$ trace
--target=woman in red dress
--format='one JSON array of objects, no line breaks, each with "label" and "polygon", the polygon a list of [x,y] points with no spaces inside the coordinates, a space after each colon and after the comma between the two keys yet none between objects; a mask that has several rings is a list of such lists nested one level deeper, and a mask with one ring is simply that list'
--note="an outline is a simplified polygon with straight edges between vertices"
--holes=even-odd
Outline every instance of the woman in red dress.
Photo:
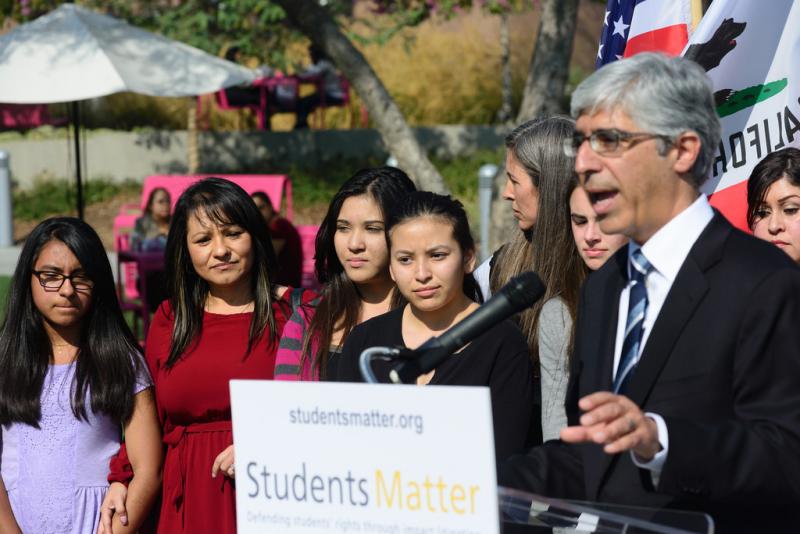
[{"label": "woman in red dress", "polygon": [[154,381],[157,401],[167,449],[163,477],[163,496],[157,531],[170,534],[189,532],[236,533],[236,524],[229,380],[234,379],[272,379],[279,337],[291,309],[289,288],[272,284],[277,268],[275,254],[263,219],[246,192],[231,182],[216,177],[196,183],[185,191],[177,203],[166,247],[166,268],[171,297],[158,308],[147,337],[145,357]]}]

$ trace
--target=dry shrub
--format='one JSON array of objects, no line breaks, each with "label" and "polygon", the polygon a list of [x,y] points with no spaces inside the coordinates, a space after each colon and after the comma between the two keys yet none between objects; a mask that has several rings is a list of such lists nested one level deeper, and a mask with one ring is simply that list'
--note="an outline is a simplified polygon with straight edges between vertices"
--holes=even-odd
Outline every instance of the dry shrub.
[{"label": "dry shrub", "polygon": [[[501,105],[501,51],[499,35],[499,18],[476,10],[446,22],[430,20],[415,28],[406,30],[383,45],[371,44],[361,47],[363,52],[411,124],[491,123]],[[519,101],[536,32],[529,27],[521,27],[512,20],[510,27],[510,39],[513,93],[517,104]]]}]

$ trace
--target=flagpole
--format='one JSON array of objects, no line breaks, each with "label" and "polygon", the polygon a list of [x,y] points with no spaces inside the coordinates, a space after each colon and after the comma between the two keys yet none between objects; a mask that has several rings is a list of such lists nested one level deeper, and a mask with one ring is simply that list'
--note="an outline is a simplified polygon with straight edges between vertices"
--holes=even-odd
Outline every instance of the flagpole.
[{"label": "flagpole", "polygon": [[698,26],[703,15],[703,9],[702,0],[691,0],[692,31],[694,31]]}]

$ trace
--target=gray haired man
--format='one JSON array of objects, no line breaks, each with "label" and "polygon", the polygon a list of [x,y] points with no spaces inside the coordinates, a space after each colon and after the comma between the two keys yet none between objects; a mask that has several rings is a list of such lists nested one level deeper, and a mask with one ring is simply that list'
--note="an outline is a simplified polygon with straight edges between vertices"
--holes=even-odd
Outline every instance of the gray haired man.
[{"label": "gray haired man", "polygon": [[699,190],[708,173],[721,135],[710,84],[702,68],[688,60],[656,54],[642,54],[604,66],[583,82],[572,95],[572,115],[577,119],[575,135],[564,148],[576,157],[575,169],[591,200],[603,232],[625,234],[631,242],[588,279],[581,292],[567,404],[570,426],[561,430],[561,438],[508,460],[501,468],[500,483],[546,495],[649,507],[691,509],[710,513],[720,530],[795,528],[800,491],[800,273],[779,249],[738,231],[713,209]]}]

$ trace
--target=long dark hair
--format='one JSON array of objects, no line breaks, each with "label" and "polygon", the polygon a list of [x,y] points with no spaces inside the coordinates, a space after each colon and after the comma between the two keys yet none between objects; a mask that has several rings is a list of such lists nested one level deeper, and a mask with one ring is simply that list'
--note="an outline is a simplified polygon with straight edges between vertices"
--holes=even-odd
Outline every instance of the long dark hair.
[{"label": "long dark hair", "polygon": [[322,297],[309,326],[303,345],[303,358],[311,357],[315,369],[321,378],[326,377],[329,346],[334,332],[341,329],[343,341],[357,324],[361,308],[361,298],[357,286],[348,278],[336,253],[334,242],[337,220],[343,204],[350,197],[368,195],[378,204],[385,221],[393,207],[416,188],[405,172],[393,167],[360,169],[342,185],[332,200],[317,235],[315,245],[315,270],[317,278],[323,285]]},{"label": "long dark hair", "polygon": [[[391,249],[391,231],[395,226],[413,219],[424,217],[431,217],[445,221],[451,225],[453,230],[453,235],[463,254],[476,249],[466,213],[461,202],[447,195],[442,195],[424,191],[418,191],[407,196],[397,208],[392,211],[386,225],[387,246]],[[472,273],[465,273],[463,284],[463,292],[467,297],[480,304],[483,300],[481,291]],[[395,307],[405,303],[405,299],[396,291],[394,301]]]},{"label": "long dark hair", "polygon": [[574,133],[574,120],[564,117],[545,117],[527,121],[513,130],[505,139],[506,147],[522,165],[539,194],[537,221],[531,231],[519,233],[496,254],[490,276],[490,288],[494,294],[513,277],[525,271],[535,270],[547,288],[545,296],[519,315],[519,326],[527,338],[532,361],[538,365],[538,327],[541,310],[547,300],[558,297],[564,301],[574,322],[581,285],[587,273],[587,269],[576,248],[571,231],[569,199],[574,183],[574,159],[565,155],[562,149],[563,141]]},{"label": "long dark hair", "polygon": [[792,185],[800,187],[800,149],[789,147],[784,149],[770,153],[755,166],[748,180],[747,187],[747,220],[749,228],[753,228],[756,221],[758,208],[762,204],[771,185],[782,178],[786,178]]},{"label": "long dark hair", "polygon": [[[169,192],[166,188],[162,187],[156,187],[151,191],[149,195],[145,206],[144,213],[152,217],[152,206],[155,199],[155,195],[159,192],[164,192],[167,196],[167,198],[171,200],[171,196]],[[171,215],[168,215],[167,222],[170,222]]]},{"label": "long dark hair", "polygon": [[82,320],[71,403],[73,413],[77,419],[88,420],[86,404],[87,394],[92,412],[105,414],[121,422],[127,421],[132,414],[135,382],[141,366],[139,345],[127,325],[120,310],[111,268],[101,240],[89,225],[76,218],[59,217],[45,220],[36,227],[28,237],[22,250],[13,276],[7,301],[5,319],[0,332],[0,424],[24,423],[38,428],[41,415],[40,395],[51,359],[52,347],[44,326],[44,322],[33,301],[31,286],[34,266],[43,247],[51,241],[60,241],[70,249],[93,284],[90,306]]},{"label": "long dark hair", "polygon": [[197,274],[192,264],[187,245],[187,227],[189,218],[200,213],[205,214],[215,224],[240,226],[251,236],[253,263],[250,275],[254,307],[249,334],[247,354],[258,340],[268,329],[271,342],[277,341],[277,333],[272,307],[275,297],[272,286],[277,270],[277,260],[264,220],[249,195],[239,186],[227,180],[213,177],[205,179],[192,185],[181,195],[177,203],[168,235],[166,250],[166,268],[171,307],[174,318],[173,335],[166,367],[170,368],[178,361],[193,341],[197,340],[201,332],[204,308],[209,291],[208,283]]}]

